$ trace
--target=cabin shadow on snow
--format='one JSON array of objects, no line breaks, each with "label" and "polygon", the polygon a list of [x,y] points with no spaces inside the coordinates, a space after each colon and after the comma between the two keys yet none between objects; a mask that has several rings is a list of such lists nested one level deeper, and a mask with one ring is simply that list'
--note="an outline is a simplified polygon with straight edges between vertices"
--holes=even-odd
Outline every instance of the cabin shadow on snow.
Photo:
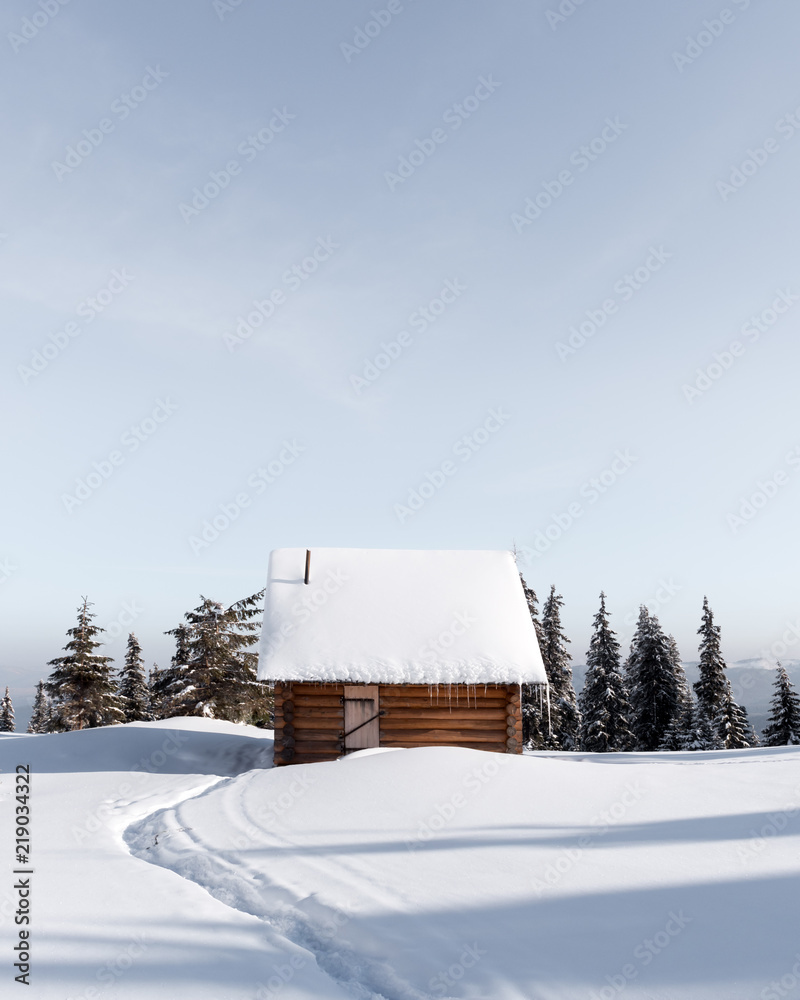
[{"label": "cabin shadow on snow", "polygon": [[[604,892],[557,894],[515,903],[429,911],[417,930],[418,915],[392,913],[370,914],[369,933],[379,942],[405,941],[413,950],[415,939],[435,926],[441,930],[443,959],[455,961],[464,944],[474,942],[486,955],[470,972],[472,989],[478,984],[486,997],[511,982],[536,997],[543,986],[549,995],[586,998],[590,991],[609,987],[605,976],[618,977],[626,965],[636,973],[622,990],[613,994],[627,996],[691,996],[693,986],[699,991],[716,988],[715,996],[758,997],[768,984],[791,970],[798,951],[793,922],[800,885],[799,876],[746,878],[740,880],[695,882],[667,887],[637,887]],[[538,873],[519,872],[522,881]],[[723,984],[736,984],[729,993]]]}]

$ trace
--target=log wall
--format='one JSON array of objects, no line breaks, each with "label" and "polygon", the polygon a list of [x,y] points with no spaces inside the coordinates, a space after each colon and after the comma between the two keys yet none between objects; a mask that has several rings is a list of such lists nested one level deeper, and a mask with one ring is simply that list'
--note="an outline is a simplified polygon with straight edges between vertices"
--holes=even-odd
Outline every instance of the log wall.
[{"label": "log wall", "polygon": [[[519,685],[387,685],[379,685],[380,747],[453,746],[507,753],[522,753],[522,723]],[[344,753],[344,685],[300,682],[276,682],[275,687],[275,764],[304,763],[336,759]]]}]

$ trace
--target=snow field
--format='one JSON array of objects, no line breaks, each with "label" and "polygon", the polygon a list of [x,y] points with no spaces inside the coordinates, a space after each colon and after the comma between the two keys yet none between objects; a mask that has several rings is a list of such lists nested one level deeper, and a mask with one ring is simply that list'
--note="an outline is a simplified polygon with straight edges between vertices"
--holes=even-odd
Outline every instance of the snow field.
[{"label": "snow field", "polygon": [[[161,826],[172,834],[149,858],[202,883],[217,897],[268,921],[278,905],[284,934],[314,955],[318,964],[355,996],[391,998],[443,996],[514,1000],[538,998],[756,998],[793,965],[796,948],[791,915],[798,887],[798,811],[800,807],[800,752],[793,750],[661,755],[535,755],[519,758],[446,747],[358,754],[330,764],[296,766],[242,776],[149,819],[147,828],[136,827],[134,851]],[[226,861],[210,870],[208,857]]]},{"label": "snow field", "polygon": [[[271,738],[261,730],[204,720],[180,719],[58,735],[0,738],[0,812],[10,816],[10,774],[21,761],[32,769],[32,977],[26,996],[44,1000],[329,1000],[420,1000],[436,997],[494,1000],[770,1000],[795,997],[800,986],[796,912],[800,877],[800,748],[676,754],[537,754],[520,757],[449,748],[365,751],[336,762],[270,769]],[[15,938],[11,847],[4,847],[6,877],[0,888],[0,937],[7,957]]]}]

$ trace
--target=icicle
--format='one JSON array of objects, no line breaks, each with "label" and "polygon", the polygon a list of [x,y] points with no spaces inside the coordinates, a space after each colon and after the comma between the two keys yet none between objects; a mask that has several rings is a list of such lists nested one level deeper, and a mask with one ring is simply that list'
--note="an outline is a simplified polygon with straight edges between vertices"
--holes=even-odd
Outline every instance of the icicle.
[{"label": "icicle", "polygon": [[548,719],[548,735],[549,739],[552,735],[551,726],[551,709],[550,702],[549,683],[546,687],[547,713]]}]

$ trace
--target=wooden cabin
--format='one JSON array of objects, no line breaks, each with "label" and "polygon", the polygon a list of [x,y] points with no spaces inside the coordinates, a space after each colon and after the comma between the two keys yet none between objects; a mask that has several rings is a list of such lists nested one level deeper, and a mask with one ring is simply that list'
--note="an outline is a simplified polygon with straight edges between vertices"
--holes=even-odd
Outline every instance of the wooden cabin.
[{"label": "wooden cabin", "polygon": [[522,753],[521,684],[547,685],[546,675],[515,562],[510,552],[319,549],[281,549],[271,553],[259,661],[259,679],[272,683],[275,699],[275,764],[303,763],[331,760],[353,751],[377,747],[457,746],[506,753]]}]

